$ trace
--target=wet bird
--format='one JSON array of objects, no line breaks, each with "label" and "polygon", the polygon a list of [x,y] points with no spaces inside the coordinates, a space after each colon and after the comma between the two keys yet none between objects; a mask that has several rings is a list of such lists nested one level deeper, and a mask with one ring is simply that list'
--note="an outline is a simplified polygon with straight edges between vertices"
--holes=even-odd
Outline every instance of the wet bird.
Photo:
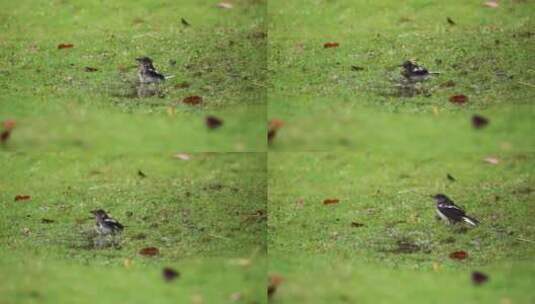
[{"label": "wet bird", "polygon": [[165,76],[156,70],[153,64],[153,60],[148,57],[140,57],[135,59],[138,63],[138,76],[140,83],[144,84],[157,83],[163,82],[166,79],[174,77],[175,76]]},{"label": "wet bird", "polygon": [[476,219],[467,215],[463,209],[455,204],[450,198],[443,194],[437,194],[432,196],[436,202],[436,211],[438,216],[443,220],[449,223],[453,223],[464,222],[472,226],[477,226],[480,222]]},{"label": "wet bird", "polygon": [[401,65],[402,69],[401,74],[404,78],[410,82],[421,82],[426,80],[432,75],[436,75],[440,73],[436,72],[432,72],[428,71],[425,67],[419,65],[412,61],[407,60]]},{"label": "wet bird", "polygon": [[120,233],[125,227],[116,220],[112,218],[102,209],[90,211],[95,216],[96,224],[95,229],[99,235],[114,235]]}]

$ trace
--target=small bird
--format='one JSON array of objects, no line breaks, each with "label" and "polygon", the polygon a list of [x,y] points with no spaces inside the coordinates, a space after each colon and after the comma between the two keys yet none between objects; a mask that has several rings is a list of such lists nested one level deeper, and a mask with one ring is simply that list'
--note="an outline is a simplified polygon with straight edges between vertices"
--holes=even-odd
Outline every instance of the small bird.
[{"label": "small bird", "polygon": [[479,224],[479,221],[472,217],[466,215],[465,211],[454,203],[450,198],[443,194],[437,194],[432,196],[436,202],[436,210],[437,214],[441,219],[450,223],[465,222],[475,227]]},{"label": "small bird", "polygon": [[138,63],[138,75],[140,83],[144,84],[157,83],[163,82],[167,79],[174,77],[175,76],[165,76],[157,71],[154,66],[152,60],[148,57],[140,57],[135,59]]},{"label": "small bird", "polygon": [[410,82],[421,82],[426,80],[432,75],[440,74],[437,72],[430,72],[425,68],[424,67],[419,65],[412,61],[407,60],[400,66],[404,68],[401,72],[401,74],[404,78]]},{"label": "small bird", "polygon": [[120,233],[125,227],[116,220],[112,218],[102,209],[90,211],[95,216],[96,224],[95,229],[99,235],[114,235]]}]

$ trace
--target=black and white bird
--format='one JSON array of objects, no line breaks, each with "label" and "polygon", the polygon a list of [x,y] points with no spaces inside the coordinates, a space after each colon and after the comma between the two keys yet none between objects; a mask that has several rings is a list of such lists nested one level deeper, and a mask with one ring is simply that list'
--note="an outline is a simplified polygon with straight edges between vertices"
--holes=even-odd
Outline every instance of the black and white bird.
[{"label": "black and white bird", "polygon": [[479,221],[476,219],[467,215],[463,209],[456,205],[450,198],[443,194],[437,194],[432,196],[436,202],[436,211],[438,216],[443,220],[449,223],[453,223],[464,222],[474,227],[478,225]]},{"label": "black and white bird", "polygon": [[116,220],[112,218],[102,209],[90,211],[95,216],[96,224],[95,228],[98,234],[103,236],[108,235],[114,235],[122,232],[124,226]]},{"label": "black and white bird", "polygon": [[425,67],[419,65],[412,61],[407,60],[400,66],[404,69],[402,69],[401,74],[404,78],[410,82],[421,82],[428,79],[431,75],[435,75],[440,73],[436,72],[432,72],[428,71]]},{"label": "black and white bird", "polygon": [[153,60],[148,57],[140,57],[135,59],[138,63],[138,74],[139,82],[142,84],[159,83],[164,81],[167,79],[174,77],[175,76],[165,76],[156,70],[153,64]]}]

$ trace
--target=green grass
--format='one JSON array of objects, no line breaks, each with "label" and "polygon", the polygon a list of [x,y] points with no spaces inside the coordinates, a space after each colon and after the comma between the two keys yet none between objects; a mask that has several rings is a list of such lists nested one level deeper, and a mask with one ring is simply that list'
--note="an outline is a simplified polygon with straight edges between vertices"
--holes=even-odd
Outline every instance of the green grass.
[{"label": "green grass", "polygon": [[[443,2],[439,1],[302,1],[270,1],[269,54],[268,61],[270,80],[268,92],[268,117],[287,121],[271,148],[275,151],[314,151],[358,149],[376,150],[377,146],[391,145],[391,138],[409,139],[417,145],[439,139],[452,129],[456,130],[463,126],[468,127],[466,118],[475,113],[487,114],[492,122],[497,119],[501,124],[492,130],[495,138],[513,129],[512,138],[525,138],[530,131],[535,110],[531,102],[535,95],[535,71],[530,67],[535,46],[532,36],[534,3],[504,1],[498,9],[485,8],[478,2],[456,1]],[[399,97],[396,87],[400,77],[398,65],[408,59],[415,59],[430,69],[442,73],[422,85],[430,96]],[[462,106],[451,104],[447,99],[454,94],[463,94],[469,97],[468,103]],[[340,47],[327,49],[322,46],[327,42],[339,42]],[[393,145],[403,151],[412,149],[413,145]],[[469,132],[458,141],[471,141]],[[448,16],[457,23],[453,27],[447,23]],[[453,87],[440,86],[449,81],[455,82]],[[523,143],[533,149],[533,140]],[[352,70],[352,66],[362,67],[361,71]]]},{"label": "green grass", "polygon": [[[178,150],[196,152],[262,151],[265,147],[265,124],[258,123],[266,118],[265,95],[266,45],[264,21],[266,7],[260,2],[239,1],[232,10],[218,9],[212,1],[187,1],[160,3],[145,1],[133,5],[127,1],[84,1],[72,2],[2,1],[0,45],[0,57],[2,61],[0,87],[3,93],[0,99],[0,120],[9,118],[18,120],[18,129],[9,146],[11,150],[24,150],[28,148],[44,151],[59,151],[66,149],[121,153],[130,151],[133,146],[142,151],[157,152]],[[164,97],[132,98],[136,77],[135,58],[144,55],[154,59],[156,67],[166,75],[176,75],[161,87]],[[219,130],[210,130],[204,126],[205,115],[214,115],[224,119],[224,124]],[[183,98],[192,95],[203,96],[203,106],[191,106],[180,103]],[[60,43],[72,43],[75,47],[68,49],[57,49]],[[175,84],[189,83],[189,88],[175,88]],[[191,24],[188,28],[181,24],[181,17]],[[98,68],[97,72],[86,72],[85,67]]]},{"label": "green grass", "polygon": [[[514,303],[530,303],[535,299],[532,291],[535,231],[531,223],[534,215],[533,185],[534,153],[502,152],[498,166],[483,162],[484,153],[444,153],[429,157],[409,155],[358,153],[270,153],[269,158],[268,243],[271,272],[278,273],[286,278],[276,296],[279,303],[323,303],[328,298],[350,303],[376,303],[375,298],[384,303],[428,303],[431,296],[438,303],[450,303],[464,299],[463,303],[478,303],[499,302],[501,298],[509,298]],[[460,226],[448,226],[435,219],[434,202],[429,196],[436,193],[445,193],[483,223],[478,228],[465,230]],[[472,286],[469,275],[474,270],[481,270],[490,275],[490,283],[479,288]],[[469,257],[463,261],[451,260],[448,254],[458,250],[468,251]],[[341,201],[333,206],[321,203],[328,198],[336,198]],[[457,180],[453,183],[445,177],[451,175]],[[352,222],[361,223],[363,227],[352,227]],[[443,289],[450,283],[453,291]]]},{"label": "green grass", "polygon": [[[41,154],[9,153],[0,154],[0,165],[5,173],[0,179],[0,199],[5,207],[1,215],[0,286],[0,297],[10,303],[31,303],[40,299],[48,304],[76,300],[80,303],[104,302],[110,303],[124,295],[133,302],[149,299],[156,289],[154,301],[161,303],[176,303],[177,299],[186,299],[197,294],[209,302],[230,302],[231,293],[242,293],[241,302],[265,300],[265,194],[266,182],[265,155],[256,153],[194,154],[186,161],[159,154],[138,156],[128,155],[91,155],[70,152]],[[94,223],[88,211],[98,208],[105,209],[126,226],[119,248],[95,249],[91,237]],[[168,285],[161,277],[161,269],[168,265],[176,267],[184,278]],[[153,246],[159,248],[161,254],[153,259],[138,255],[140,249]],[[15,195],[30,194],[31,200],[14,202]],[[96,300],[97,292],[101,286],[107,286],[102,294],[106,299]],[[125,260],[131,260],[131,267],[124,267]],[[54,223],[43,223],[42,219],[52,219]],[[139,290],[145,287],[150,293]],[[140,177],[139,170],[146,176]]]}]

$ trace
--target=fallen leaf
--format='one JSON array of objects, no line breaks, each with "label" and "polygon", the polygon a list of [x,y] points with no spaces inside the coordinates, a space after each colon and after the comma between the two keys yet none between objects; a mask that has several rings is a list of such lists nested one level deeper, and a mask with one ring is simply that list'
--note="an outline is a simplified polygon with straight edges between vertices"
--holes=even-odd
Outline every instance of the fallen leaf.
[{"label": "fallen leaf", "polygon": [[269,121],[268,126],[268,143],[272,143],[271,142],[275,137],[278,131],[284,124],[284,123],[282,120],[278,119],[273,119]]},{"label": "fallen leaf", "polygon": [[214,116],[207,116],[205,119],[205,123],[208,128],[211,129],[216,129],[222,126],[223,125],[223,121],[220,119]]},{"label": "fallen leaf", "polygon": [[159,249],[155,247],[147,247],[140,250],[139,253],[140,254],[144,256],[154,256],[159,254]]},{"label": "fallen leaf", "polygon": [[86,66],[84,69],[84,71],[89,72],[95,72],[99,70],[96,68]]},{"label": "fallen leaf", "polygon": [[449,256],[452,259],[459,260],[463,260],[467,258],[468,257],[468,253],[464,251],[457,251],[450,253]]},{"label": "fallen leaf", "polygon": [[0,142],[3,144],[10,138],[11,130],[6,130],[0,133]]},{"label": "fallen leaf", "polygon": [[31,232],[30,228],[26,227],[25,226],[22,230],[22,233],[27,236],[28,236],[32,233]]},{"label": "fallen leaf", "polygon": [[478,129],[482,128],[488,125],[489,121],[488,119],[480,115],[475,114],[475,115],[472,116],[472,126],[477,129]]},{"label": "fallen leaf", "polygon": [[54,223],[55,221],[50,219],[44,218],[42,218],[41,222],[45,224],[47,224]]},{"label": "fallen leaf", "polygon": [[9,119],[2,122],[2,124],[4,129],[7,130],[11,130],[15,127],[16,123],[16,121],[12,119]]},{"label": "fallen leaf", "polygon": [[74,45],[72,44],[66,43],[62,43],[58,45],[57,48],[60,49],[73,48]]},{"label": "fallen leaf", "polygon": [[305,207],[304,206],[304,199],[302,198],[298,198],[300,199],[297,199],[295,203],[296,205],[296,207],[301,208]]},{"label": "fallen leaf", "polygon": [[5,144],[10,137],[12,131],[16,124],[15,120],[9,119],[2,122],[3,128],[4,129],[0,134],[0,143]]},{"label": "fallen leaf", "polygon": [[269,277],[269,281],[268,285],[267,292],[268,299],[271,299],[274,295],[277,289],[284,280],[285,279],[281,276],[276,274],[274,274]]},{"label": "fallen leaf", "polygon": [[366,225],[358,222],[352,222],[351,225],[351,227],[357,228],[362,227],[363,227]]},{"label": "fallen leaf", "polygon": [[491,8],[498,8],[499,6],[499,4],[497,0],[491,0],[493,1],[488,1],[483,4],[485,6]]},{"label": "fallen leaf", "polygon": [[339,43],[335,42],[327,42],[325,43],[324,44],[324,48],[334,48],[339,47]]},{"label": "fallen leaf", "polygon": [[126,258],[123,262],[124,267],[126,268],[130,268],[132,264],[132,259],[130,258]]},{"label": "fallen leaf", "polygon": [[174,155],[173,156],[173,157],[181,160],[186,160],[184,161],[190,160],[190,155],[186,153],[178,153]]},{"label": "fallen leaf", "polygon": [[169,267],[165,267],[162,272],[163,277],[165,281],[169,282],[174,280],[178,278],[181,275],[177,271]]},{"label": "fallen leaf", "polygon": [[140,170],[138,170],[138,176],[142,177],[143,178],[147,177],[146,176],[146,174]]},{"label": "fallen leaf", "polygon": [[499,164],[500,160],[496,157],[491,156],[484,158],[484,161],[490,164],[495,165]]},{"label": "fallen leaf", "polygon": [[200,96],[190,96],[185,98],[181,101],[185,104],[192,105],[198,105],[202,103],[203,101],[202,97]]},{"label": "fallen leaf", "polygon": [[181,18],[181,21],[182,25],[186,26],[186,27],[190,26],[190,23],[186,20],[183,18]]},{"label": "fallen leaf", "polygon": [[452,182],[455,182],[456,180],[453,176],[448,173],[447,175],[447,179]]},{"label": "fallen leaf", "polygon": [[227,2],[221,2],[217,4],[217,7],[224,9],[232,9],[233,7],[233,5],[231,3]]},{"label": "fallen leaf", "polygon": [[190,84],[187,82],[180,82],[182,83],[175,84],[174,88],[179,89],[186,88],[190,87]]},{"label": "fallen leaf", "polygon": [[452,26],[457,24],[449,17],[447,17],[447,20],[448,24],[452,25]]},{"label": "fallen leaf", "polygon": [[335,204],[339,203],[339,199],[335,199],[337,198],[333,199],[325,199],[323,202],[324,205],[328,205]]},{"label": "fallen leaf", "polygon": [[482,285],[482,284],[487,282],[489,278],[488,275],[478,271],[474,271],[471,276],[472,280],[472,282],[476,285]]},{"label": "fallen leaf", "polygon": [[364,69],[364,67],[353,65],[351,67],[352,72],[353,71],[363,71]]},{"label": "fallen leaf", "polygon": [[449,101],[452,103],[456,104],[461,105],[467,102],[468,102],[468,97],[465,95],[460,94],[458,95],[454,95],[449,97]]},{"label": "fallen leaf", "polygon": [[31,199],[31,196],[29,195],[16,195],[14,199],[16,201],[20,201],[27,200]]}]

